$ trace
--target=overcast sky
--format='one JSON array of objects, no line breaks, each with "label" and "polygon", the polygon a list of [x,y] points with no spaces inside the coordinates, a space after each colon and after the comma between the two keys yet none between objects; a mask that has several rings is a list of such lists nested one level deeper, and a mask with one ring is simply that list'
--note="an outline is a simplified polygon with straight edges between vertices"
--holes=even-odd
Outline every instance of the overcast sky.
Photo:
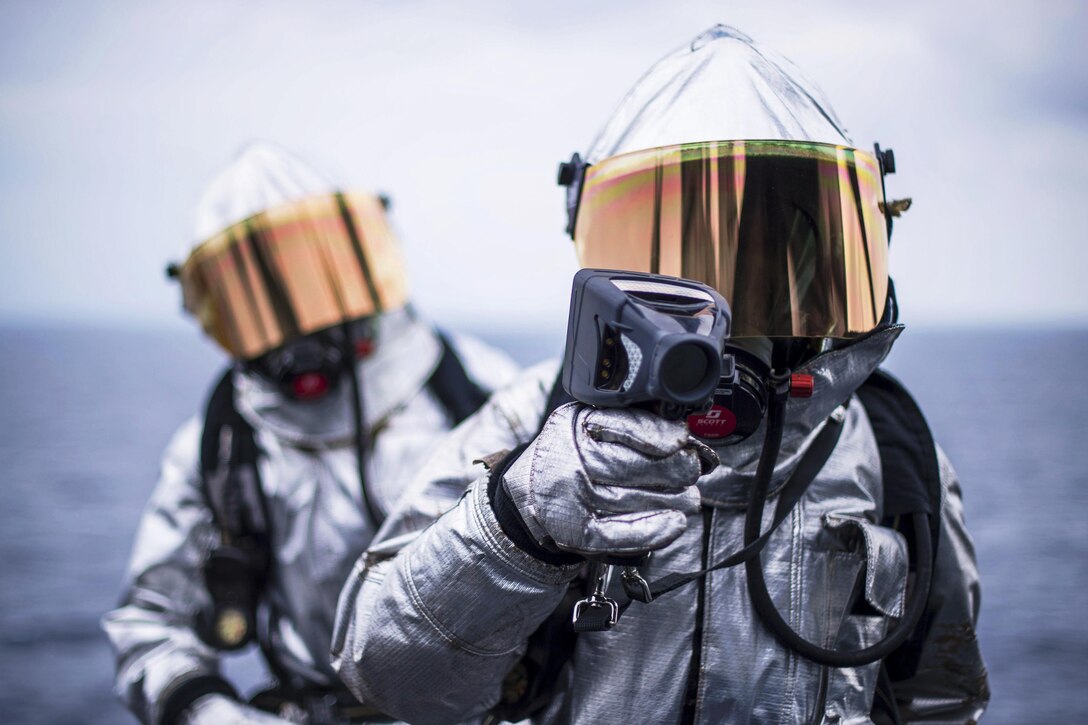
[{"label": "overcast sky", "polygon": [[92,2],[0,1],[0,317],[178,325],[180,295],[161,270],[191,242],[192,211],[204,184],[250,139],[275,140],[349,187],[387,191],[411,268],[414,297],[422,309],[446,322],[564,324],[574,261],[555,171],[557,162],[586,147],[624,93],[652,62],[716,22],[725,22],[789,56],[822,86],[860,147],[877,142],[895,149],[900,173],[889,179],[889,197],[913,196],[916,205],[897,225],[891,260],[905,320],[919,325],[1088,322],[1088,264],[1083,223],[1088,204],[1088,2],[1053,2],[609,2]]}]

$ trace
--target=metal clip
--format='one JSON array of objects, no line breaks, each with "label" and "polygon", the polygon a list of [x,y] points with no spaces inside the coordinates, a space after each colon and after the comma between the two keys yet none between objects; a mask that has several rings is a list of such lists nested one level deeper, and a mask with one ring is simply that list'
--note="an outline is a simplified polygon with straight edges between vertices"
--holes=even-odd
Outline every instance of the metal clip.
[{"label": "metal clip", "polygon": [[611,629],[619,619],[619,604],[605,594],[607,587],[611,567],[601,562],[591,562],[592,578],[594,582],[593,590],[587,597],[576,602],[573,609],[572,618],[572,626],[576,632],[605,631]]},{"label": "metal clip", "polygon": [[652,601],[653,597],[648,583],[635,566],[626,566],[622,568],[621,579],[623,587],[626,594],[630,599],[644,603],[648,603]]},{"label": "metal clip", "polygon": [[[610,629],[618,622],[619,612],[618,603],[614,600],[604,596],[592,595],[575,603],[572,618],[572,624],[577,632],[592,631],[605,631]],[[608,611],[603,619],[593,618],[592,620],[587,618],[588,612],[584,611],[588,608],[593,610],[604,608]]]}]

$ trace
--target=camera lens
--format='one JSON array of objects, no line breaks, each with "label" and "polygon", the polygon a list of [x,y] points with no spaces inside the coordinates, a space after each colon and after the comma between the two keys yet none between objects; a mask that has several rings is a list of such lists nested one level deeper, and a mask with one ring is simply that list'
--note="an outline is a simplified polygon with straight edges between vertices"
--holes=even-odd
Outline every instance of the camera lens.
[{"label": "camera lens", "polygon": [[665,393],[681,402],[688,402],[710,394],[712,388],[717,379],[717,370],[711,377],[711,363],[706,346],[687,342],[675,345],[665,353],[660,366],[661,380]]}]

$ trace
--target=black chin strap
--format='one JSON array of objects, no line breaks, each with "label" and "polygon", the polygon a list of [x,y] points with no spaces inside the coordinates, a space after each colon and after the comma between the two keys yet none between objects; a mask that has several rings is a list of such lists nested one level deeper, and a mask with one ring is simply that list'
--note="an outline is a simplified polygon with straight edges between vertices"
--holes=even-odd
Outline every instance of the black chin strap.
[{"label": "black chin strap", "polygon": [[366,475],[367,445],[364,422],[361,386],[355,362],[356,356],[350,323],[346,322],[342,324],[344,358],[346,370],[352,387],[351,403],[354,425],[354,440],[357,457],[357,468],[360,484],[360,493],[370,522],[375,532],[385,518],[369,495]]}]

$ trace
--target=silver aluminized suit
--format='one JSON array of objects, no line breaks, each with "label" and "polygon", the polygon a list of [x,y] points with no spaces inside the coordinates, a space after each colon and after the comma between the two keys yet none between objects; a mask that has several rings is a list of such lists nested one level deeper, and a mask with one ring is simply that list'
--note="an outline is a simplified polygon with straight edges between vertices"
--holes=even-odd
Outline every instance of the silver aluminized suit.
[{"label": "silver aluminized suit", "polygon": [[[412,723],[444,723],[482,716],[499,698],[502,679],[523,653],[528,637],[555,608],[580,567],[548,565],[516,547],[499,526],[487,498],[487,474],[474,461],[527,442],[537,435],[556,368],[542,365],[499,394],[444,441],[366,556],[359,560],[341,597],[333,647],[334,665],[353,693],[368,703]],[[697,677],[696,723],[868,722],[878,665],[828,671],[782,647],[758,619],[746,592],[744,567],[719,570],[647,605],[633,604],[612,631],[581,634],[564,678],[540,723],[678,723],[690,677]],[[810,641],[852,649],[874,643],[885,632],[887,617],[849,614],[845,608],[856,577],[864,569],[864,598],[876,613],[893,617],[903,613],[907,571],[907,547],[901,534],[877,524],[882,518],[881,470],[873,430],[855,390],[884,357],[902,328],[893,326],[815,359],[799,371],[815,375],[816,395],[789,401],[783,444],[763,527],[769,526],[776,491],[830,414],[845,414],[844,429],[832,456],[762,553],[769,592],[785,619]],[[988,702],[987,678],[975,636],[980,591],[972,544],[964,526],[959,485],[949,462],[940,454],[943,497],[940,543],[930,602],[932,620],[915,677],[895,685],[907,721],[973,723]],[[689,517],[685,534],[653,556],[642,572],[651,582],[668,573],[693,571],[742,547],[744,509],[763,438],[761,430],[739,446],[715,447],[723,464],[698,481],[705,513]],[[697,612],[701,612],[701,647],[693,647]]]},{"label": "silver aluminized suit", "polygon": [[[256,430],[256,440],[263,453],[259,460],[260,477],[269,508],[273,560],[267,596],[275,616],[270,650],[278,665],[304,684],[327,685],[336,682],[327,657],[337,597],[351,566],[375,533],[367,520],[360,493],[349,386],[345,382],[319,402],[294,402],[255,378],[236,373],[236,408]],[[141,523],[130,563],[130,582],[122,606],[106,615],[104,625],[118,658],[116,689],[127,705],[145,722],[157,722],[166,696],[188,678],[218,672],[218,654],[201,641],[194,630],[194,616],[209,598],[200,573],[204,555],[219,538],[200,490],[199,454],[202,420],[194,418],[180,428],[163,456],[161,476]],[[421,460],[450,425],[447,413],[425,384],[440,358],[440,344],[431,327],[403,310],[380,315],[374,352],[359,363],[366,434],[371,444],[367,463],[368,493],[382,512],[389,512],[419,468]],[[516,366],[504,355],[472,339],[453,337],[454,345],[469,376],[485,389],[492,390],[516,375]]]}]

